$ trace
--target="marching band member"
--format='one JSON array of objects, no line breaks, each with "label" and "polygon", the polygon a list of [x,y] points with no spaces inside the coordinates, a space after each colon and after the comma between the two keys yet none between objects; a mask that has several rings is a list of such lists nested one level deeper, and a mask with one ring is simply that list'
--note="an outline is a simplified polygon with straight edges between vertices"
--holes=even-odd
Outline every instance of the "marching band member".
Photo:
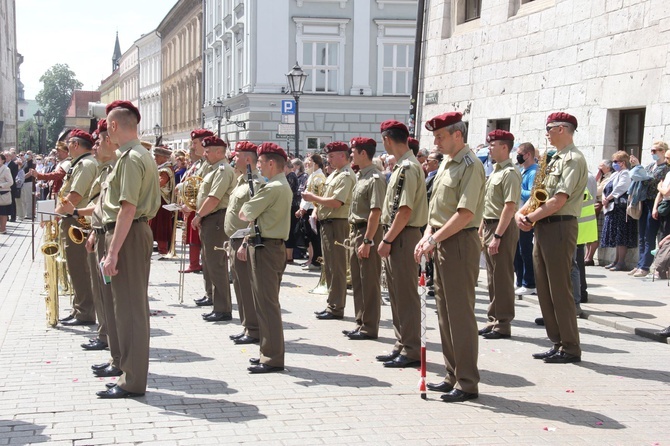
[{"label": "marching band member", "polygon": [[159,179],[159,185],[161,193],[161,205],[156,215],[149,223],[153,234],[154,240],[158,245],[158,253],[163,256],[166,256],[172,248],[169,244],[173,243],[174,212],[166,210],[163,205],[174,203],[175,181],[175,177],[173,167],[170,160],[172,153],[168,147],[162,146],[156,146],[153,150],[153,156],[158,167]]}]

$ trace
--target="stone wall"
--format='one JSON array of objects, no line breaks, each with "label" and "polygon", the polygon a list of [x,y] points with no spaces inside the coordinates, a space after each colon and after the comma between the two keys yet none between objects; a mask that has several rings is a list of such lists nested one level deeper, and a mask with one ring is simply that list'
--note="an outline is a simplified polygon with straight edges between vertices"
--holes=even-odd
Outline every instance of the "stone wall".
[{"label": "stone wall", "polygon": [[7,149],[11,147],[18,147],[17,136],[17,80],[16,49],[16,33],[15,0],[0,0],[0,120],[1,124],[0,149]]}]

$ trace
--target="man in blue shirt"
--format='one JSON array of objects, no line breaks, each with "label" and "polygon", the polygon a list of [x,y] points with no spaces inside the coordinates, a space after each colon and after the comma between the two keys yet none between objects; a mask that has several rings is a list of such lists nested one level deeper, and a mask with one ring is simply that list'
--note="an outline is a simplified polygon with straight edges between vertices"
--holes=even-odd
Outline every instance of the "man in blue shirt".
[{"label": "man in blue shirt", "polygon": [[[515,292],[516,295],[528,295],[536,293],[532,253],[533,255],[533,229],[527,232],[521,230],[519,238],[514,263],[514,267],[517,279],[516,280],[517,288]],[[538,167],[536,160],[536,152],[534,147],[531,143],[527,142],[519,145],[516,156],[518,164],[522,167],[521,200],[519,204],[520,209],[530,197]]]}]

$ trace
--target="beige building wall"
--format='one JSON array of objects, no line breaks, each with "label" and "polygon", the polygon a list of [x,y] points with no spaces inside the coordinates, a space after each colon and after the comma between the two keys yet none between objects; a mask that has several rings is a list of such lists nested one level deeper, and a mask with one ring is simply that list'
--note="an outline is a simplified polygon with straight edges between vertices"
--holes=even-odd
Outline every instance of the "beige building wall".
[{"label": "beige building wall", "polygon": [[15,0],[0,0],[0,127],[0,149],[6,149],[12,147],[17,147],[17,139],[18,135],[17,118],[18,109],[17,104],[17,64]]},{"label": "beige building wall", "polygon": [[121,96],[121,90],[119,80],[119,70],[117,69],[107,78],[103,80],[98,90],[101,92],[101,103],[108,104],[116,100],[119,100]]}]

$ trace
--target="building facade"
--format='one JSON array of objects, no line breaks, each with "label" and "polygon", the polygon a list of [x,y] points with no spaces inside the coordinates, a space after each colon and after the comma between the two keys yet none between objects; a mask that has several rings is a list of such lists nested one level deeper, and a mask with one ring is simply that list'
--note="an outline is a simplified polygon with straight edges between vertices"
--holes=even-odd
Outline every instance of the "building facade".
[{"label": "building facade", "polygon": [[203,103],[201,95],[202,73],[202,2],[198,0],[179,0],[162,21],[156,30],[161,39],[161,113],[163,142],[176,149],[188,149],[190,142],[190,132],[201,125],[201,104]]},{"label": "building facade", "polygon": [[346,140],[358,135],[379,136],[379,123],[387,118],[408,122],[409,98],[412,82],[417,0],[205,0],[205,81],[204,104],[205,126],[217,130],[219,122],[212,107],[219,99],[230,111],[230,121],[221,117],[221,136],[230,140],[274,141],[294,152],[293,131],[293,116],[282,113],[282,101],[293,99],[288,93],[286,75],[297,61],[308,75],[299,110],[301,156],[308,150],[318,150],[333,140]]},{"label": "building facade", "polygon": [[112,74],[102,81],[100,86],[98,90],[101,94],[101,103],[108,104],[116,100],[121,100],[121,92],[119,80],[119,69],[117,68]]},{"label": "building facade", "polygon": [[132,102],[135,106],[139,106],[139,51],[137,45],[133,44],[129,49],[124,52],[119,61],[119,84],[121,99]]},{"label": "building facade", "polygon": [[0,149],[4,150],[18,145],[18,135],[17,116],[18,112],[17,101],[17,86],[18,72],[16,42],[16,13],[15,0],[0,0]]},{"label": "building facade", "polygon": [[89,103],[97,103],[101,102],[101,95],[100,91],[96,91],[74,90],[69,104],[65,114],[65,120],[64,127],[69,129],[76,128],[90,132],[94,132],[98,121],[89,116]]},{"label": "building facade", "polygon": [[139,65],[139,107],[142,118],[139,125],[139,131],[140,137],[144,140],[155,140],[154,127],[157,125],[162,128],[161,113],[161,40],[158,34],[154,30],[138,39],[135,43],[138,49]]},{"label": "building facade", "polygon": [[[461,110],[469,124],[469,141],[472,146],[484,142],[487,132],[496,128],[509,128],[519,141],[530,141],[541,148],[545,146],[545,118],[551,111],[566,111],[578,117],[579,125],[575,138],[576,145],[585,153],[591,169],[595,170],[599,161],[622,149],[641,157],[643,165],[651,161],[650,147],[653,141],[670,137],[670,90],[662,87],[670,82],[670,2],[655,0],[609,0],[605,1],[555,0],[429,0],[423,78],[423,122],[434,115],[453,110]],[[420,125],[425,141],[431,140]]]}]

